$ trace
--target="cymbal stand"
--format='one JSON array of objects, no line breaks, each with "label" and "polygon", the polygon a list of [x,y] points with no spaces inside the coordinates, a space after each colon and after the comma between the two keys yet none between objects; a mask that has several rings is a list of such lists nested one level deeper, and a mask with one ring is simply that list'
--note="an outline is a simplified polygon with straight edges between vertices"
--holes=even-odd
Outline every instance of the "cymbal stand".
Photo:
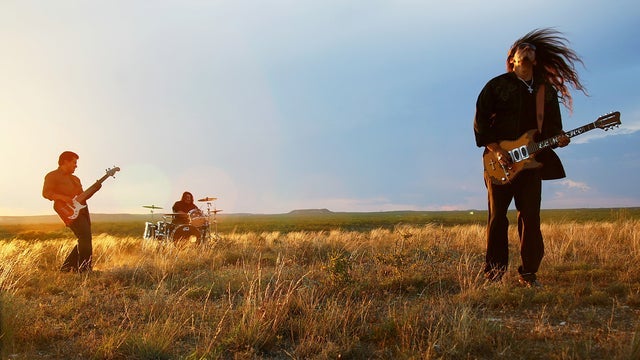
[{"label": "cymbal stand", "polygon": [[[218,211],[217,210],[215,204],[215,202],[213,202],[213,211],[211,211],[211,208],[212,202],[207,202],[207,214],[210,219],[212,213],[213,215],[212,223],[214,224],[214,237],[217,241],[219,238],[217,226],[217,220],[216,216]],[[211,235],[211,223],[209,226],[209,232],[208,236],[210,241]]]},{"label": "cymbal stand", "polygon": [[152,208],[150,209],[151,217],[151,223],[154,224],[155,224],[154,219],[154,209]]}]

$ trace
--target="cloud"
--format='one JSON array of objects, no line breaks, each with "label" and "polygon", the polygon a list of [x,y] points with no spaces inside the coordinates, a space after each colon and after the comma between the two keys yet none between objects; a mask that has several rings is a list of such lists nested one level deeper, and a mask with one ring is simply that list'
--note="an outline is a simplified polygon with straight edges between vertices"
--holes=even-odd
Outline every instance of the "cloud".
[{"label": "cloud", "polygon": [[621,114],[621,118],[622,124],[620,128],[620,132],[624,134],[629,134],[634,133],[640,130],[640,110],[636,110],[625,116],[625,114]]},{"label": "cloud", "polygon": [[572,180],[567,179],[565,180],[559,181],[558,184],[565,187],[569,189],[576,189],[583,192],[590,190],[590,188],[586,183],[574,181]]},{"label": "cloud", "polygon": [[544,200],[544,206],[549,207],[549,206],[558,208],[575,207],[568,204],[577,204],[583,202],[581,200],[584,193],[588,192],[591,188],[586,183],[566,179],[554,183],[552,186],[556,188],[553,192],[553,196]]}]

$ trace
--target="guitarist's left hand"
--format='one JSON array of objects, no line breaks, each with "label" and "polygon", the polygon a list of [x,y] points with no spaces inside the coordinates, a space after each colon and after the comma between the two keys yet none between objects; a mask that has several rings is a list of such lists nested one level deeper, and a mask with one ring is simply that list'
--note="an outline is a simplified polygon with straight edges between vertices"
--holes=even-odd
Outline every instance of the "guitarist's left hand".
[{"label": "guitarist's left hand", "polygon": [[558,147],[564,147],[570,144],[570,139],[567,135],[563,134],[558,139]]}]

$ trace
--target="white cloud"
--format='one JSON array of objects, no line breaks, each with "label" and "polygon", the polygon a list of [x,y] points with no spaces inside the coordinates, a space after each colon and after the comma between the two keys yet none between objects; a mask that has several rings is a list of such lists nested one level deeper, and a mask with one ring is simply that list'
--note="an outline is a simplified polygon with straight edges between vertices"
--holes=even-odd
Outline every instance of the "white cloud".
[{"label": "white cloud", "polygon": [[575,189],[584,192],[590,190],[590,188],[586,183],[582,182],[575,181],[567,179],[566,180],[562,180],[557,183],[561,185],[562,186],[571,189]]}]

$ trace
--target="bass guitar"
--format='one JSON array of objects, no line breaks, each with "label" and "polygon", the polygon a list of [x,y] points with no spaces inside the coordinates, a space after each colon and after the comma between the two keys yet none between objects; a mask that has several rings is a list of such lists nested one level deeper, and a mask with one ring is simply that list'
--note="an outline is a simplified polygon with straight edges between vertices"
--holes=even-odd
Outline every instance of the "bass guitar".
[{"label": "bass guitar", "polygon": [[87,207],[86,201],[98,191],[101,187],[103,182],[109,177],[113,177],[116,172],[120,170],[119,166],[106,170],[106,173],[92,185],[80,194],[76,195],[72,200],[72,205],[62,201],[55,201],[53,206],[55,211],[66,225],[69,225],[78,217],[80,210]]},{"label": "bass guitar", "polygon": [[[536,143],[534,138],[538,130],[530,130],[514,141],[503,141],[499,143],[500,147],[506,150],[510,157],[511,163],[505,166],[498,161],[496,154],[485,149],[483,156],[484,171],[489,177],[493,184],[502,185],[510,183],[521,171],[528,169],[540,168],[543,164],[535,160],[535,155],[541,151],[551,147],[557,145],[561,134]],[[570,138],[585,133],[596,128],[602,129],[606,131],[621,124],[620,116],[620,112],[616,111],[599,117],[595,122],[577,128],[563,133]]]}]

